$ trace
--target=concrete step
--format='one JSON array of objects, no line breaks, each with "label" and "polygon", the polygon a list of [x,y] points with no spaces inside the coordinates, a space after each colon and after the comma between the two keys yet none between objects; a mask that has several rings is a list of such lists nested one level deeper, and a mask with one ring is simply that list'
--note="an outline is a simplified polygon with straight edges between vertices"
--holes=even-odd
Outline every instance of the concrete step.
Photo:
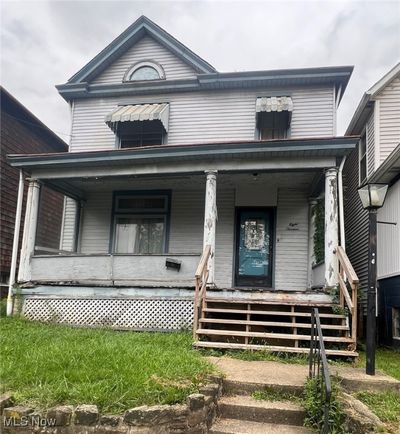
[{"label": "concrete step", "polygon": [[[268,352],[280,352],[302,354],[309,354],[309,349],[300,347],[292,347],[278,346],[251,344],[230,343],[224,342],[219,342],[197,341],[192,345],[196,348],[211,348],[233,350],[254,350]],[[358,353],[356,351],[340,350],[326,349],[326,354],[331,356],[352,357],[358,357]]]},{"label": "concrete step", "polygon": [[261,401],[253,399],[252,397],[243,395],[244,396],[227,396],[222,398],[219,402],[220,418],[231,419],[235,419],[265,423],[278,423],[288,425],[303,426],[303,422],[306,414],[303,408],[297,404],[290,401]]},{"label": "concrete step", "polygon": [[212,427],[209,432],[211,434],[311,434],[314,432],[304,427],[297,426],[255,422],[244,420],[245,421],[234,419],[219,419]]}]

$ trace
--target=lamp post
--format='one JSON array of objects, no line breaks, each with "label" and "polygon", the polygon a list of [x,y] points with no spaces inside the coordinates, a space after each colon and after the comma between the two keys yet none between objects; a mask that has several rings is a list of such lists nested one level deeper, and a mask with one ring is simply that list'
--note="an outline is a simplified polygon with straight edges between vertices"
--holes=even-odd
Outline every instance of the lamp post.
[{"label": "lamp post", "polygon": [[376,330],[376,322],[377,268],[377,210],[382,207],[387,193],[388,185],[384,184],[368,184],[358,189],[358,191],[363,207],[369,211],[369,242],[368,265],[368,279],[367,302],[367,319],[366,342],[366,373],[369,375],[375,375]]}]

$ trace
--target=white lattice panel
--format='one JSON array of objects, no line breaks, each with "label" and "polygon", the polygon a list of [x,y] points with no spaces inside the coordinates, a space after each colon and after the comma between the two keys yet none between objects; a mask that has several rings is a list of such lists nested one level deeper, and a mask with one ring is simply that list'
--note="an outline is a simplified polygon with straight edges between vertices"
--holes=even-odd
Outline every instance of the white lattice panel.
[{"label": "white lattice panel", "polygon": [[24,300],[23,313],[26,318],[33,320],[88,326],[103,326],[123,329],[148,330],[175,330],[191,328],[193,320],[193,301],[185,299],[85,299],[44,298],[28,297]]}]

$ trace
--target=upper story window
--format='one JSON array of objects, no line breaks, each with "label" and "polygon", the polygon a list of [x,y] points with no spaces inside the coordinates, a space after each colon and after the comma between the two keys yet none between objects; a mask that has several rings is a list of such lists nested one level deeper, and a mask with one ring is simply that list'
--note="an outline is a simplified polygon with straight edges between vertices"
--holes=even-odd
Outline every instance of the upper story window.
[{"label": "upper story window", "polygon": [[367,177],[367,154],[366,137],[366,133],[364,132],[360,139],[359,146],[359,183],[361,184]]},{"label": "upper story window", "polygon": [[163,69],[161,65],[156,62],[152,61],[142,61],[131,66],[126,72],[123,79],[124,82],[141,81],[147,81],[165,79],[165,74]]},{"label": "upper story window", "polygon": [[284,139],[289,136],[291,116],[293,108],[292,98],[288,97],[259,97],[256,102],[256,110],[257,116],[256,123],[258,135],[258,139],[263,140]]},{"label": "upper story window", "polygon": [[143,104],[119,106],[105,117],[106,124],[115,132],[119,148],[132,148],[157,145],[163,145],[166,141],[169,124],[169,103],[165,103]]}]

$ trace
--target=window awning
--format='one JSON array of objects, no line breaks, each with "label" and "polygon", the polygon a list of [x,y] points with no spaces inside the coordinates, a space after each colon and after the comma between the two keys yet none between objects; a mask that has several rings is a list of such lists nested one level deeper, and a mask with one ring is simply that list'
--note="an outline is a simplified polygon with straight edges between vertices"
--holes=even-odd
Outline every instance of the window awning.
[{"label": "window awning", "polygon": [[280,112],[285,111],[292,112],[293,108],[293,103],[291,98],[286,96],[280,97],[261,97],[257,98],[256,103],[256,112]]},{"label": "window awning", "polygon": [[105,117],[106,124],[114,131],[115,131],[119,123],[126,122],[134,122],[160,120],[166,132],[168,132],[169,112],[169,103],[160,103],[158,104],[150,104],[130,105],[120,106],[115,109]]}]

